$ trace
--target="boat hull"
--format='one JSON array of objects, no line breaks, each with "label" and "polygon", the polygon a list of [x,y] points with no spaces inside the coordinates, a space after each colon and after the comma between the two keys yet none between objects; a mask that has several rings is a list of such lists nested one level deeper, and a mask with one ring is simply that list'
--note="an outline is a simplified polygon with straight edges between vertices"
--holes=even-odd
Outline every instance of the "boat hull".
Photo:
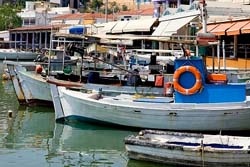
[{"label": "boat hull", "polygon": [[0,49],[0,60],[33,60],[37,57],[38,53],[32,52],[20,51],[20,52],[13,49]]},{"label": "boat hull", "polygon": [[91,121],[131,127],[159,129],[180,130],[205,131],[218,131],[223,130],[228,131],[235,130],[249,130],[250,110],[249,102],[235,103],[203,104],[189,104],[185,103],[181,104],[173,103],[155,103],[135,102],[129,97],[125,95],[118,97],[110,97],[97,100],[88,97],[92,96],[85,93],[69,90],[62,87],[58,87],[58,95],[55,95],[57,102],[54,99],[54,103],[61,102],[56,106],[61,106],[61,112],[56,119],[64,118],[69,119],[74,118]]},{"label": "boat hull", "polygon": [[241,155],[237,155],[228,153],[214,153],[204,152],[203,154],[200,152],[196,152],[192,151],[183,153],[183,151],[179,150],[167,150],[159,148],[154,148],[142,146],[128,145],[126,145],[126,149],[128,153],[128,157],[131,159],[147,161],[150,161],[160,163],[177,165],[190,166],[244,166],[249,166],[250,164],[249,160],[250,156],[246,154]]},{"label": "boat hull", "polygon": [[27,104],[32,105],[53,105],[52,102],[52,98],[50,92],[50,87],[45,78],[44,78],[39,74],[35,74],[34,72],[18,71],[18,77],[20,81],[22,91],[23,91],[25,99]]},{"label": "boat hull", "polygon": [[6,64],[11,81],[12,81],[15,92],[15,93],[20,104],[26,104],[26,101],[23,90],[22,89],[20,81],[17,75],[17,71],[26,71],[27,69],[31,70],[35,69],[35,65],[34,63],[26,62],[19,62],[9,61],[5,61],[2,63]]},{"label": "boat hull", "polygon": [[[149,161],[160,163],[179,165],[192,166],[249,166],[250,162],[250,155],[248,154],[249,148],[244,146],[249,143],[249,137],[226,136],[214,135],[209,135],[208,139],[202,137],[203,135],[199,137],[189,136],[183,133],[173,132],[177,135],[147,134],[148,129],[145,134],[134,136],[130,136],[125,139],[125,147],[127,152],[130,159]],[[233,140],[234,144],[231,144]],[[238,142],[237,144],[234,142]]]}]

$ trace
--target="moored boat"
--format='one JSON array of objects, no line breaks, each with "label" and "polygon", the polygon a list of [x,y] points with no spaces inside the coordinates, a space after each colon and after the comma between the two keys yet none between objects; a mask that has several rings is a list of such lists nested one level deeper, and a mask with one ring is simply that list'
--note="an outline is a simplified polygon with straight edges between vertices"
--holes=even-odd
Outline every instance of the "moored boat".
[{"label": "moored boat", "polygon": [[26,104],[26,100],[24,94],[24,93],[20,84],[20,83],[19,79],[17,75],[17,71],[34,71],[35,69],[35,63],[33,62],[24,62],[6,61],[7,60],[3,61],[3,64],[6,64],[8,72],[9,77],[11,80],[13,84],[14,89],[18,100],[20,104]]},{"label": "moored boat", "polygon": [[[36,65],[34,62],[28,67],[17,62],[6,61],[7,66],[9,66],[9,71],[15,76],[12,79],[19,102],[30,104],[43,105],[52,104],[52,100],[50,90],[50,84],[54,84],[59,86],[74,87],[81,87],[84,89],[92,89],[99,90],[101,87],[103,90],[103,92],[120,93],[132,93],[130,94],[139,93],[155,95],[164,95],[164,91],[165,91],[164,87],[155,87],[151,85],[143,86],[144,85],[138,86],[133,85],[129,86],[121,86],[119,78],[100,76],[96,79],[91,78],[91,75],[86,76],[82,76],[81,81],[84,81],[80,83],[80,77],[72,74],[67,75],[58,73],[57,72],[55,77],[47,77],[38,73],[35,71]],[[31,68],[31,66],[33,70],[26,69],[26,68]]]},{"label": "moored boat", "polygon": [[34,71],[17,71],[18,78],[20,85],[20,89],[21,89],[23,93],[25,98],[25,102],[30,105],[52,105],[52,99],[50,91],[50,84],[67,87],[82,87],[83,85],[82,83],[76,82],[64,81],[62,80],[52,79],[52,75],[51,77],[42,76],[41,74],[38,74]]},{"label": "moored boat", "polygon": [[190,133],[173,132],[150,130],[142,130],[137,136],[132,135],[125,138],[125,147],[129,158],[131,159],[149,161],[160,163],[189,166],[249,166],[250,162],[250,156],[249,152],[250,138],[248,137],[235,136],[219,135],[213,135]]},{"label": "moored boat", "polygon": [[74,90],[67,89],[63,87],[52,87],[52,91],[55,109],[57,120],[62,118],[67,120],[74,119],[125,126],[141,128],[166,129],[173,130],[213,131],[224,130],[232,131],[241,130],[249,130],[250,110],[250,97],[246,95],[246,84],[238,84],[227,83],[224,74],[211,74],[207,73],[203,60],[199,57],[188,59],[179,59],[175,60],[174,87],[175,89],[174,98],[164,97],[136,97],[132,95],[104,96],[99,92],[90,94]]},{"label": "moored boat", "polygon": [[34,60],[37,56],[39,53],[29,51],[25,51],[19,50],[21,51],[14,49],[0,49],[0,59],[3,60]]}]

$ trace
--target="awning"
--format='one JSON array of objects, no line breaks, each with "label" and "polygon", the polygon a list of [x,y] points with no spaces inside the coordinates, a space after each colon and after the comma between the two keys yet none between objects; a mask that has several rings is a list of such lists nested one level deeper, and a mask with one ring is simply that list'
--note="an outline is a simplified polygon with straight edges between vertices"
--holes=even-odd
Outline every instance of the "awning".
[{"label": "awning", "polygon": [[249,34],[250,32],[250,22],[248,23],[243,27],[241,29],[241,34]]},{"label": "awning", "polygon": [[211,25],[207,25],[207,32],[210,32],[211,31],[218,26],[220,26],[218,24],[215,24]]},{"label": "awning", "polygon": [[150,31],[152,26],[156,20],[155,18],[153,19],[144,19],[134,20],[130,20],[127,25],[123,28],[123,32],[148,32]]},{"label": "awning", "polygon": [[[211,25],[207,25],[207,32],[209,32],[218,26],[220,25],[218,24],[209,24]],[[203,33],[203,29],[202,29],[198,31],[197,34],[199,33]]]},{"label": "awning", "polygon": [[226,23],[221,23],[216,27],[209,32],[219,36],[224,35],[226,35],[226,30],[233,26],[235,23],[230,22]]},{"label": "awning", "polygon": [[127,39],[116,39],[118,40],[114,39],[105,39],[101,38],[100,41],[100,43],[105,44],[120,45],[134,46],[133,45],[133,40]]},{"label": "awning", "polygon": [[164,30],[168,25],[170,22],[171,21],[164,21],[160,23],[153,33],[152,36],[162,36],[162,34]]},{"label": "awning", "polygon": [[229,28],[226,32],[227,35],[239,35],[240,33],[240,29],[246,25],[246,24],[250,22],[248,21],[238,21],[240,22],[236,22],[233,26]]},{"label": "awning", "polygon": [[153,33],[152,36],[170,36],[176,33],[177,33],[178,30],[190,22],[198,16],[190,16],[188,17],[184,17],[171,20],[163,21],[162,21]]},{"label": "awning", "polygon": [[98,30],[98,34],[102,34],[111,33],[111,32],[113,28],[117,23],[118,22],[107,22],[109,23],[104,23],[103,22],[104,26],[102,29],[101,27],[99,31],[99,29],[98,27],[99,32]]},{"label": "awning", "polygon": [[[111,33],[122,33],[124,28],[128,23],[130,21],[117,21],[117,23],[113,28],[111,31]],[[135,26],[137,26],[136,24]]]}]

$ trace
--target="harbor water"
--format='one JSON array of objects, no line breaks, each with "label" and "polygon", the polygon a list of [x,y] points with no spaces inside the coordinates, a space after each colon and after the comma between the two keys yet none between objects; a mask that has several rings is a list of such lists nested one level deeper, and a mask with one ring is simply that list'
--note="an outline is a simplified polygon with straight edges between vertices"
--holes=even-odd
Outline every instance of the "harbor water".
[{"label": "harbor water", "polygon": [[[139,133],[138,131],[131,129],[120,129],[113,127],[107,127],[78,122],[66,123],[56,123],[54,119],[55,116],[53,108],[43,107],[36,107],[20,106],[16,98],[11,80],[2,80],[2,77],[0,80],[0,166],[9,167],[17,167],[21,166],[28,167],[54,167],[87,166],[122,167],[130,166],[129,167],[161,167],[164,165],[147,162],[141,162],[127,159],[127,157],[123,140],[126,136]],[[4,69],[2,62],[0,62],[0,71],[1,77]]]}]

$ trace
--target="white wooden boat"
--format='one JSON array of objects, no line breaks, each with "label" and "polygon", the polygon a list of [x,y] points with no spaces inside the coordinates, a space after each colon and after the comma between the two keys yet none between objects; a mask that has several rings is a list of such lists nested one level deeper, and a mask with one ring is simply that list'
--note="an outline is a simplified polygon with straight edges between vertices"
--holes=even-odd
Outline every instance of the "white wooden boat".
[{"label": "white wooden boat", "polygon": [[83,87],[83,84],[78,82],[74,82],[58,80],[54,79],[55,80],[48,79],[51,77],[45,77],[39,74],[38,74],[34,71],[18,71],[17,73],[20,85],[20,89],[21,89],[24,95],[26,103],[28,104],[41,105],[52,105],[52,99],[50,91],[50,84],[67,87]]},{"label": "white wooden boat", "polygon": [[[100,96],[99,92],[90,94],[61,87],[51,86],[52,95],[56,114],[56,119],[64,118],[65,119],[77,119],[132,127],[160,129],[179,130],[209,131],[228,130],[250,130],[249,122],[250,118],[250,96],[246,96],[246,84],[241,84],[219,83],[207,82],[208,78],[202,59],[181,59],[175,60],[177,71],[183,73],[178,77],[174,74],[175,89],[175,94],[173,99],[165,97],[143,98],[137,98],[131,95],[105,96]],[[195,74],[188,69],[197,69]],[[201,87],[195,90],[197,85]],[[183,92],[180,87],[185,90]],[[182,71],[179,69],[185,69]]]},{"label": "white wooden boat", "polygon": [[19,50],[21,51],[14,49],[0,49],[0,59],[3,60],[34,60],[37,56],[39,53],[29,51],[25,51]]},{"label": "white wooden boat", "polygon": [[[125,95],[125,94],[113,97],[111,96],[102,96],[102,98],[98,99],[98,93],[92,93],[90,94],[68,89],[64,87],[57,87],[59,95],[54,92],[53,95],[54,104],[56,115],[56,119],[64,118],[69,119],[76,119],[120,125],[132,127],[161,129],[182,130],[199,130],[204,131],[209,130],[213,131],[220,130],[249,130],[250,110],[249,96],[245,101],[234,103],[213,103],[209,104],[203,103],[199,104],[191,103],[173,103],[173,99],[164,97],[162,98],[137,98],[131,95]],[[56,109],[61,106],[61,109]]]},{"label": "white wooden boat", "polygon": [[[39,105],[52,105],[52,99],[50,93],[50,89],[48,81],[47,83],[48,78],[36,73],[35,68],[36,70],[36,63],[34,62],[22,62],[8,61],[6,60],[2,63],[6,64],[9,73],[10,73],[16,95],[18,100],[20,104]],[[56,84],[58,85],[68,87],[66,86],[77,87],[81,87],[84,85],[82,84],[77,82],[73,82],[56,80],[56,83],[52,83],[52,84]]]},{"label": "white wooden boat", "polygon": [[14,71],[15,75],[12,79],[16,94],[18,98],[20,103],[23,103],[37,105],[52,105],[52,99],[50,91],[50,84],[54,84],[59,86],[72,87],[82,87],[82,89],[91,89],[98,90],[102,87],[103,92],[114,94],[124,93],[128,93],[133,94],[138,93],[142,94],[163,95],[164,91],[164,87],[148,87],[140,86],[136,87],[132,86],[125,86],[109,85],[101,84],[87,83],[86,85],[83,83],[67,81],[56,79],[52,77],[45,77],[41,75],[36,73],[35,71],[19,70],[12,68],[12,71]]},{"label": "white wooden boat", "polygon": [[23,90],[22,89],[17,75],[17,71],[34,71],[35,69],[35,63],[33,62],[24,62],[6,61],[6,60],[2,62],[7,66],[8,73],[13,84],[14,89],[18,100],[20,104],[25,104],[26,102]]},{"label": "white wooden boat", "polygon": [[231,136],[221,135],[212,135],[189,133],[172,132],[149,130],[143,130],[136,136],[129,136],[125,138],[125,147],[129,158],[138,160],[151,161],[161,163],[171,164],[178,165],[201,166],[249,166],[250,162],[250,153],[249,155],[250,147],[250,137]]},{"label": "white wooden boat", "polygon": [[8,69],[12,76],[12,79],[15,90],[15,92],[20,103],[22,104],[27,103],[25,104],[44,105],[52,105],[52,101],[49,84],[55,84],[59,86],[74,87],[83,87],[83,89],[92,89],[99,90],[101,87],[103,90],[103,92],[107,92],[116,94],[119,93],[132,93],[130,94],[138,93],[149,94],[160,95],[164,95],[164,88],[162,87],[136,86],[138,87],[130,86],[117,86],[117,84],[113,85],[105,85],[105,82],[101,82],[104,84],[87,83],[85,86],[83,83],[66,81],[53,78],[54,77],[45,77],[40,74],[37,74],[35,71],[36,64],[34,62],[30,63],[25,63],[27,64],[17,62],[9,61],[5,61],[5,63],[8,67]]},{"label": "white wooden boat", "polygon": [[17,71],[17,76],[20,84],[20,88],[22,91],[24,95],[26,103],[29,104],[47,105],[51,105],[52,98],[49,90],[49,85],[46,81],[46,78],[35,72],[21,71]]}]

